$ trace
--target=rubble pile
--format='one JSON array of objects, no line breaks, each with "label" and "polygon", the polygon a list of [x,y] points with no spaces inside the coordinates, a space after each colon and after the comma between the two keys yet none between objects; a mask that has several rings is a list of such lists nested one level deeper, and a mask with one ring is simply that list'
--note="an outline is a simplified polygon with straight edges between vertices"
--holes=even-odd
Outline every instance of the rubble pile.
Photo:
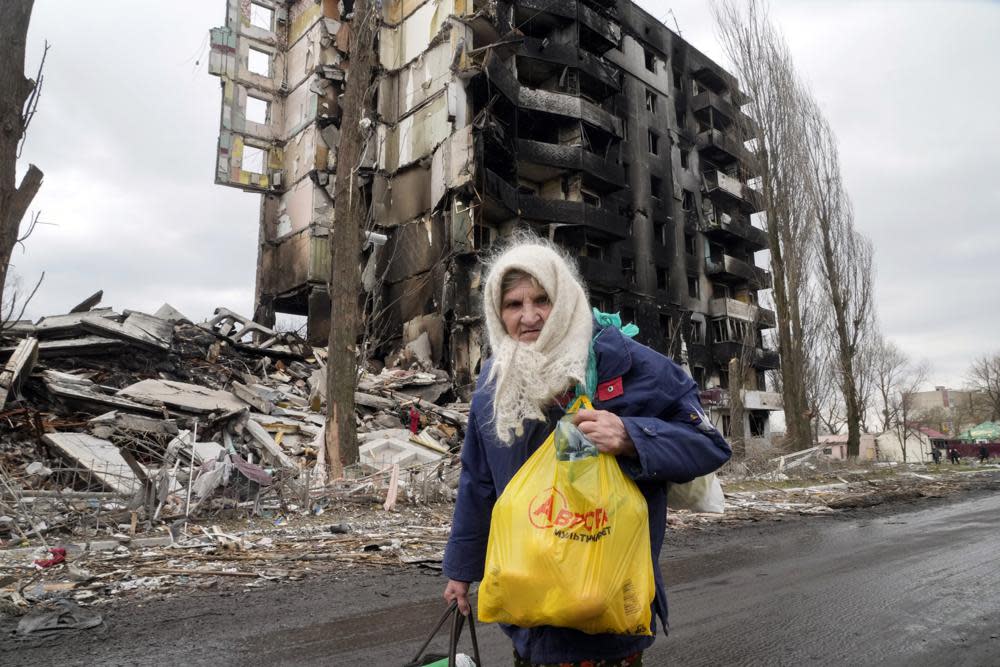
[{"label": "rubble pile", "polygon": [[400,500],[423,501],[451,498],[458,470],[456,451],[463,437],[468,411],[466,404],[441,404],[453,394],[447,374],[417,365],[362,374],[356,396],[361,462],[332,483],[328,478],[324,443],[326,350],[311,347],[293,333],[277,332],[221,307],[209,321],[195,324],[167,304],[152,314],[99,308],[100,292],[66,314],[13,323],[0,333],[0,544],[46,545],[72,539],[162,531],[177,520],[226,518],[313,512],[331,497],[380,502],[388,511]]}]

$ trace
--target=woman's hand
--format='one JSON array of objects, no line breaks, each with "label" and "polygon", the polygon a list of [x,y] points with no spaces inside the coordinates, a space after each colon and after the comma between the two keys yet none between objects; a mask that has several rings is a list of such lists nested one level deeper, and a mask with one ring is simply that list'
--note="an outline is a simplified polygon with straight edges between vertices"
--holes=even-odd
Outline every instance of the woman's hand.
[{"label": "woman's hand", "polygon": [[470,583],[449,579],[449,580],[443,595],[445,601],[449,603],[457,601],[459,610],[463,615],[468,616],[471,610],[468,594]]},{"label": "woman's hand", "polygon": [[628,433],[620,417],[610,411],[582,409],[574,415],[574,423],[585,436],[602,452],[614,455],[619,455],[632,457],[636,456],[635,446]]}]

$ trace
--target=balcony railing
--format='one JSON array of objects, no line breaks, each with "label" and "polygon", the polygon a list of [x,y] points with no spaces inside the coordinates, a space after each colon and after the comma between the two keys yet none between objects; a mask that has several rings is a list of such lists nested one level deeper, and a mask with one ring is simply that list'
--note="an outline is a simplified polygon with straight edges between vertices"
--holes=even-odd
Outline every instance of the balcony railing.
[{"label": "balcony railing", "polygon": [[[774,411],[783,409],[783,401],[780,393],[757,390],[742,390],[743,404],[745,410],[759,410]],[[716,387],[699,393],[702,405],[706,407],[721,408],[725,409],[730,407],[732,402],[730,390]]]},{"label": "balcony railing", "polygon": [[729,317],[757,323],[762,328],[774,328],[776,324],[776,317],[773,310],[762,308],[756,305],[745,303],[736,299],[728,298],[716,298],[709,301],[709,315],[714,318],[723,317]]},{"label": "balcony railing", "polygon": [[780,360],[777,351],[760,348],[745,349],[744,343],[735,341],[713,342],[712,349],[714,360],[724,368],[728,366],[731,358],[746,359],[752,367],[761,370],[773,370],[780,367]]},{"label": "balcony railing", "polygon": [[738,206],[742,212],[751,214],[762,210],[760,194],[739,179],[719,170],[710,170],[703,173],[703,177],[705,188],[709,195]]},{"label": "balcony railing", "polygon": [[523,139],[517,141],[517,157],[519,161],[531,162],[567,170],[583,171],[615,189],[625,188],[624,171],[622,165],[609,161],[579,146],[566,146]]},{"label": "balcony railing", "polygon": [[693,98],[691,103],[693,111],[697,117],[713,123],[715,127],[726,129],[732,125],[736,125],[736,131],[742,136],[753,136],[756,130],[756,126],[751,118],[740,109],[717,93],[710,91],[704,91]]},{"label": "balcony railing", "polygon": [[617,240],[627,238],[627,225],[624,217],[609,210],[580,201],[572,201],[544,198],[537,195],[521,193],[492,171],[486,170],[484,176],[485,193],[513,215],[528,220],[544,223],[561,223],[569,225],[581,225],[596,233]]},{"label": "balcony railing", "polygon": [[487,57],[486,68],[491,84],[519,108],[569,117],[582,120],[596,127],[602,128],[617,137],[622,138],[622,122],[618,117],[600,106],[577,95],[531,88],[523,85],[518,81],[507,64],[494,54]]},{"label": "balcony railing", "polygon": [[767,232],[751,225],[744,220],[736,218],[725,218],[720,215],[707,215],[699,224],[699,229],[710,236],[717,236],[726,240],[737,239],[747,243],[755,250],[763,250],[769,246]]},{"label": "balcony railing", "polygon": [[707,274],[717,276],[721,279],[732,279],[749,282],[750,286],[755,289],[767,289],[771,287],[771,276],[769,272],[747,262],[728,255],[707,258],[705,265]]},{"label": "balcony railing", "polygon": [[740,163],[746,173],[752,173],[756,171],[756,162],[754,156],[744,147],[743,143],[729,134],[717,129],[710,129],[697,134],[696,145],[700,153],[714,163],[724,164],[736,161]]},{"label": "balcony railing", "polygon": [[582,275],[589,283],[593,283],[599,286],[608,288],[621,289],[625,288],[625,277],[621,269],[609,263],[599,259],[581,256],[576,258]]}]

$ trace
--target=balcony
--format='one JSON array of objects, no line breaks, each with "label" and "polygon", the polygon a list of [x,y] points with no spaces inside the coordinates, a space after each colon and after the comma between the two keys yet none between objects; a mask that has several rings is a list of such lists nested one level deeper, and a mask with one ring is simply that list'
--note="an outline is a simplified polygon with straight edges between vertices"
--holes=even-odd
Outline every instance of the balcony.
[{"label": "balcony", "polygon": [[519,194],[520,218],[543,223],[559,223],[584,226],[589,230],[618,241],[627,238],[626,218],[605,209],[587,204],[581,201],[572,201],[548,199],[532,195]]},{"label": "balcony", "polygon": [[601,287],[613,289],[625,289],[625,278],[620,268],[602,260],[590,257],[578,256],[577,260],[582,276],[588,283]]},{"label": "balcony", "polygon": [[[784,409],[781,393],[756,390],[741,390],[745,410],[758,410],[775,411]],[[703,406],[716,408],[727,409],[731,406],[730,390],[717,387],[700,392],[700,399]]]},{"label": "balcony", "polygon": [[706,259],[705,266],[706,274],[714,276],[721,281],[738,282],[747,281],[752,289],[769,289],[771,285],[771,275],[767,271],[749,263],[729,255]]},{"label": "balcony", "polygon": [[523,69],[532,67],[531,63],[545,63],[548,67],[535,65],[536,68],[544,72],[544,78],[548,79],[559,76],[562,67],[572,67],[578,71],[581,81],[581,91],[597,89],[604,89],[604,97],[621,91],[621,72],[616,66],[600,57],[580,49],[574,44],[563,44],[526,36],[517,49],[517,56],[521,59],[518,64],[519,75]]},{"label": "balcony", "polygon": [[540,223],[561,223],[567,225],[580,225],[602,236],[615,240],[627,239],[627,225],[624,217],[608,210],[579,201],[548,199],[535,195],[518,192],[515,188],[492,171],[486,170],[483,185],[485,192],[491,199],[490,208],[498,206],[506,210],[509,215]]},{"label": "balcony", "polygon": [[740,241],[746,244],[753,250],[762,250],[768,248],[768,239],[767,232],[751,225],[748,221],[719,214],[712,214],[705,217],[698,225],[699,231],[704,232],[708,237],[720,239],[724,242]]},{"label": "balcony", "polygon": [[714,361],[724,368],[728,367],[730,360],[734,358],[747,358],[743,355],[750,355],[749,362],[753,368],[761,370],[773,370],[780,367],[779,355],[776,351],[759,348],[744,349],[744,343],[733,341],[725,341],[712,343],[712,352]]},{"label": "balcony", "polygon": [[736,131],[742,136],[755,136],[756,126],[752,119],[744,113],[740,109],[717,93],[709,91],[705,91],[695,96],[692,100],[691,105],[695,116],[712,126],[724,130],[728,129],[736,123]]},{"label": "balcony", "polygon": [[543,22],[546,16],[557,17],[578,22],[580,26],[580,46],[597,54],[602,54],[620,45],[622,37],[620,26],[607,17],[581,2],[574,0],[560,0],[556,2],[549,0],[519,0],[516,5],[515,25],[523,26],[529,22]]},{"label": "balcony", "polygon": [[751,214],[762,210],[760,194],[735,177],[718,170],[711,170],[703,173],[703,180],[705,191],[714,199],[723,203],[738,206],[741,211],[747,214]]},{"label": "balcony", "polygon": [[756,162],[754,157],[744,146],[742,142],[730,135],[718,129],[710,129],[697,134],[696,145],[700,154],[712,162],[720,164],[727,164],[738,161],[747,173],[753,173],[756,169]]},{"label": "balcony", "polygon": [[756,305],[748,304],[738,300],[729,298],[716,298],[709,301],[709,314],[711,318],[729,317],[757,323],[760,328],[774,328],[776,324],[776,317],[773,310],[762,308]]},{"label": "balcony", "polygon": [[485,68],[491,84],[517,106],[522,109],[558,115],[580,120],[603,129],[618,138],[623,136],[621,119],[600,106],[577,95],[531,88],[523,85],[518,81],[507,64],[493,53],[487,59]]},{"label": "balcony", "polygon": [[567,146],[523,139],[517,141],[517,157],[519,165],[519,171],[532,180],[539,181],[548,180],[567,170],[584,172],[600,182],[609,190],[617,190],[625,187],[624,170],[621,165],[605,160],[599,156],[579,146]]}]

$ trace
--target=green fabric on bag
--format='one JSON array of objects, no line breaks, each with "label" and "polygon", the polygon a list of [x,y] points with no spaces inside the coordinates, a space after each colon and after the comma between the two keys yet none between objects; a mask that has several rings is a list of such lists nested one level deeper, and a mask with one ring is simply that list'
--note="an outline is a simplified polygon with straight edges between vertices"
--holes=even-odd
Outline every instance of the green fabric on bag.
[{"label": "green fabric on bag", "polygon": [[600,311],[596,307],[592,309],[593,316],[600,329],[591,341],[586,372],[586,385],[576,385],[576,396],[585,395],[592,398],[596,393],[598,380],[596,362],[596,357],[594,351],[594,342],[604,329],[613,326],[621,331],[623,335],[633,339],[639,332],[639,327],[633,323],[622,324],[620,313],[608,313]]}]

